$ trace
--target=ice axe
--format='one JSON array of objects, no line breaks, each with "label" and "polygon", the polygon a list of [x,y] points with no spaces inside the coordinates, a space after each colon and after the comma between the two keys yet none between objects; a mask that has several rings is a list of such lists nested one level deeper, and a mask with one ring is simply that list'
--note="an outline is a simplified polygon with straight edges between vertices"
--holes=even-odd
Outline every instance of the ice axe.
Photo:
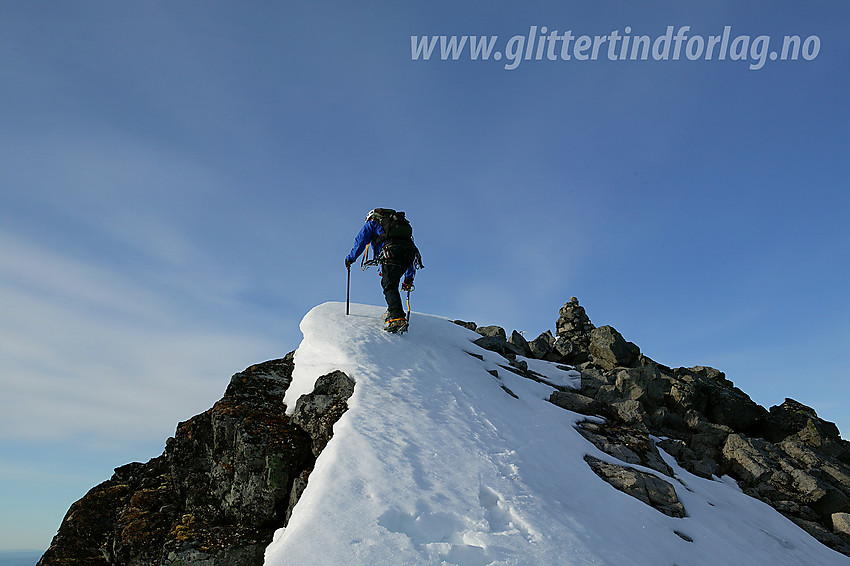
[{"label": "ice axe", "polygon": [[347,279],[346,302],[346,315],[349,315],[350,292],[350,265],[347,265]]}]

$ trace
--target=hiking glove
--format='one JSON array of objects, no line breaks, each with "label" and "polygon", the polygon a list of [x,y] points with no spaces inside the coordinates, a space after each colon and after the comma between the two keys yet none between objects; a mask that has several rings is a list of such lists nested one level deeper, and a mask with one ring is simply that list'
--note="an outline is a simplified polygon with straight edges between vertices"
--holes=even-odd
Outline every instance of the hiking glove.
[{"label": "hiking glove", "polygon": [[401,287],[403,291],[411,291],[414,289],[413,280],[409,278],[405,279]]},{"label": "hiking glove", "polygon": [[345,260],[345,265],[347,269],[354,263],[353,261],[347,258]]}]

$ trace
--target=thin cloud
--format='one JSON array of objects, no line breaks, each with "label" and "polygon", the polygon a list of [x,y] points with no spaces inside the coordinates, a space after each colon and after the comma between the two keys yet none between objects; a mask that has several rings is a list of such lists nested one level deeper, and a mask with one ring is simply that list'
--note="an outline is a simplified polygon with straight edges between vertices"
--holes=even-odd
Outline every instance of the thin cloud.
[{"label": "thin cloud", "polygon": [[282,347],[264,332],[265,324],[245,313],[229,313],[235,317],[229,324],[217,322],[204,309],[204,304],[183,303],[103,267],[64,257],[29,243],[12,242],[0,272],[0,301],[6,305],[0,333],[0,355],[3,359],[0,428],[5,438],[52,440],[77,436],[141,438],[170,432],[176,422],[208,408],[223,392],[222,373],[235,372],[265,356],[283,355]]}]

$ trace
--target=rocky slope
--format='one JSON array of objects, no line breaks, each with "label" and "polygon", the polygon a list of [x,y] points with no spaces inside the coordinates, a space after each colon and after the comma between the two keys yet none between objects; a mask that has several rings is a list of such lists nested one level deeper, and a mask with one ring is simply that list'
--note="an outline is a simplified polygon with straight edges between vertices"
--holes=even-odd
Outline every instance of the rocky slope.
[{"label": "rocky slope", "polygon": [[[476,344],[505,356],[503,368],[530,379],[541,380],[522,358],[542,359],[576,367],[581,373],[581,390],[557,387],[549,400],[562,408],[603,419],[589,418],[577,426],[585,438],[626,465],[617,465],[588,456],[584,460],[600,478],[671,517],[687,514],[670,482],[627,465],[642,465],[669,477],[673,474],[658,451],[658,445],[689,471],[705,477],[731,475],[747,493],[773,506],[825,544],[850,556],[850,444],[840,438],[836,426],[817,417],[815,411],[792,400],[767,410],[753,402],[718,370],[702,367],[672,369],[651,360],[610,326],[595,327],[575,298],[561,308],[554,335],[548,331],[532,341],[496,326],[478,327],[473,323],[455,321],[481,334]],[[208,411],[180,424],[162,455],[145,464],[135,463],[117,468],[112,478],[96,487],[71,507],[53,542],[38,564],[150,564],[259,565],[275,530],[285,525],[318,456],[331,437],[333,425],[346,409],[355,384],[339,370],[319,378],[312,393],[300,397],[291,418],[284,413],[283,396],[292,379],[293,354],[258,365],[234,375],[223,398]]]},{"label": "rocky slope", "polygon": [[[515,371],[524,371],[516,356],[538,358],[573,365],[581,372],[581,390],[555,391],[549,401],[572,411],[606,417],[606,425],[584,422],[581,430],[596,446],[623,461],[645,465],[670,475],[650,438],[660,438],[659,445],[687,470],[704,477],[728,475],[737,480],[744,492],[769,504],[829,547],[850,556],[850,443],[842,439],[836,426],[818,417],[815,410],[791,399],[768,410],[752,401],[720,371],[709,367],[669,368],[648,358],[611,326],[595,327],[575,297],[561,308],[556,337],[547,332],[530,342],[515,332],[508,339],[500,327],[478,328],[483,337],[475,343],[511,358]],[[670,498],[671,488],[657,485],[630,469],[589,462],[596,472],[616,486],[670,514],[678,513],[678,506]],[[460,323],[475,330],[472,323]]]}]

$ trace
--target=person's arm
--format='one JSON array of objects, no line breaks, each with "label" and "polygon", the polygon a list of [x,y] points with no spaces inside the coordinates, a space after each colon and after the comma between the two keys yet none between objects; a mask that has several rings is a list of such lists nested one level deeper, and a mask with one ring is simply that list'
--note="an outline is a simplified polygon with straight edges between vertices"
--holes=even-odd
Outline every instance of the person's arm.
[{"label": "person's arm", "polygon": [[403,283],[406,287],[408,285],[412,286],[414,280],[416,269],[415,264],[411,264],[405,273],[403,279]]},{"label": "person's arm", "polygon": [[354,246],[346,258],[346,263],[348,264],[353,263],[366,247],[373,239],[374,235],[374,222],[370,221],[365,223],[363,227],[356,237]]}]

